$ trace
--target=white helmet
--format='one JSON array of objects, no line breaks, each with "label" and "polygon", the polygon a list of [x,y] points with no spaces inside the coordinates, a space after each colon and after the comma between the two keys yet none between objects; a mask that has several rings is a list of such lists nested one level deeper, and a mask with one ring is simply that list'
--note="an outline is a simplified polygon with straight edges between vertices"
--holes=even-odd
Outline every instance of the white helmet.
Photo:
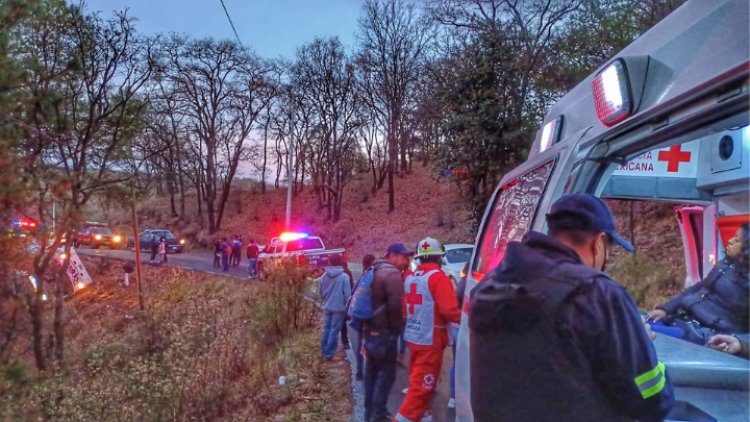
[{"label": "white helmet", "polygon": [[437,240],[433,238],[427,237],[419,242],[416,249],[416,253],[415,258],[418,258],[428,256],[443,256],[445,253],[443,245]]}]

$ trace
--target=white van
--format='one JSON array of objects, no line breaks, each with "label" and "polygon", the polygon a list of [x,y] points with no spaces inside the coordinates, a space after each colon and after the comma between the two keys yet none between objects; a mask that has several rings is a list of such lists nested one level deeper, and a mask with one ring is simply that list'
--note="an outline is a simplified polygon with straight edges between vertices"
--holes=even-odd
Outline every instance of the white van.
[{"label": "white van", "polygon": [[[545,215],[554,201],[566,193],[583,192],[606,198],[636,199],[666,201],[682,207],[680,219],[685,250],[687,286],[701,279],[725,253],[717,220],[750,214],[750,134],[749,103],[750,48],[748,0],[691,0],[685,4],[598,69],[550,109],[534,141],[528,161],[506,175],[499,184],[484,215],[470,265],[467,294],[501,261],[508,242],[519,240],[529,230],[545,232]],[[678,415],[670,415],[670,420],[749,421],[748,386],[750,367],[747,360],[662,335],[654,341],[660,360],[666,364],[675,389]],[[473,421],[471,406],[468,315],[470,300],[465,300],[458,343],[456,377],[457,421]]]}]

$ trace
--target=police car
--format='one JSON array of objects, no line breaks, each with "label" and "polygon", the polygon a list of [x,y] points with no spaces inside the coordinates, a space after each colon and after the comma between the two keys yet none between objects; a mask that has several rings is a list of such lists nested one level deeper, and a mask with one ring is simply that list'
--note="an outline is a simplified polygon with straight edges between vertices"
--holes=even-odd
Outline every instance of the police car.
[{"label": "police car", "polygon": [[[686,288],[706,275],[724,254],[725,235],[720,229],[722,219],[750,215],[750,157],[749,94],[750,50],[747,0],[689,1],[590,75],[550,109],[535,139],[527,161],[502,178],[486,210],[468,271],[467,294],[501,261],[508,242],[519,240],[529,230],[546,232],[545,215],[553,202],[565,193],[584,192],[607,198],[668,201],[676,206],[686,250]],[[701,420],[742,421],[750,420],[748,384],[750,368],[747,360],[662,335],[654,341],[660,360],[666,364],[679,402],[668,420],[695,421]],[[465,300],[458,343],[456,378],[457,421],[473,421],[471,406],[468,315],[470,302]]]},{"label": "police car", "polygon": [[311,236],[307,233],[301,232],[285,232],[274,238],[261,250],[257,260],[257,266],[259,274],[263,276],[274,263],[291,260],[296,262],[300,265],[304,265],[309,266],[315,273],[320,273],[325,266],[329,265],[332,256],[336,255],[341,256],[346,262],[346,252],[344,248],[331,249],[327,249],[320,237],[316,236]]}]

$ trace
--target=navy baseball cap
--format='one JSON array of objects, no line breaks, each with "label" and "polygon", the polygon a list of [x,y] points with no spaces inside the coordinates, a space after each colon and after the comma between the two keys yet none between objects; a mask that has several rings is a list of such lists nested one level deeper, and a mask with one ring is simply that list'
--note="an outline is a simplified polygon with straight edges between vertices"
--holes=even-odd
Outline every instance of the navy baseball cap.
[{"label": "navy baseball cap", "polygon": [[386,250],[386,254],[397,254],[411,256],[415,255],[415,251],[408,248],[402,243],[394,243],[389,246]]},{"label": "navy baseball cap", "polygon": [[548,225],[550,218],[562,215],[571,215],[577,217],[580,221],[580,226],[566,228],[589,231],[603,232],[610,236],[613,241],[629,252],[635,251],[634,246],[627,240],[616,232],[613,214],[607,205],[599,198],[593,195],[587,194],[570,194],[562,197],[553,204],[547,217]]}]

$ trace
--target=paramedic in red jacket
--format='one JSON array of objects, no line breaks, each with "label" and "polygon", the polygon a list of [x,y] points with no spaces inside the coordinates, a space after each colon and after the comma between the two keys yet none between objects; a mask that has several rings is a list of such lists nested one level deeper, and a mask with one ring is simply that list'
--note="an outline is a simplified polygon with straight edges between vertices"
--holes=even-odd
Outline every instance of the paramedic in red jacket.
[{"label": "paramedic in red jacket", "polygon": [[415,271],[407,276],[404,285],[404,297],[406,325],[404,335],[410,354],[409,387],[403,403],[394,420],[400,422],[418,422],[429,411],[434,391],[437,385],[443,359],[444,349],[450,344],[448,330],[449,323],[459,323],[460,314],[453,284],[440,267],[444,253],[444,248],[436,239],[426,238],[418,244],[416,258],[421,262]]}]

